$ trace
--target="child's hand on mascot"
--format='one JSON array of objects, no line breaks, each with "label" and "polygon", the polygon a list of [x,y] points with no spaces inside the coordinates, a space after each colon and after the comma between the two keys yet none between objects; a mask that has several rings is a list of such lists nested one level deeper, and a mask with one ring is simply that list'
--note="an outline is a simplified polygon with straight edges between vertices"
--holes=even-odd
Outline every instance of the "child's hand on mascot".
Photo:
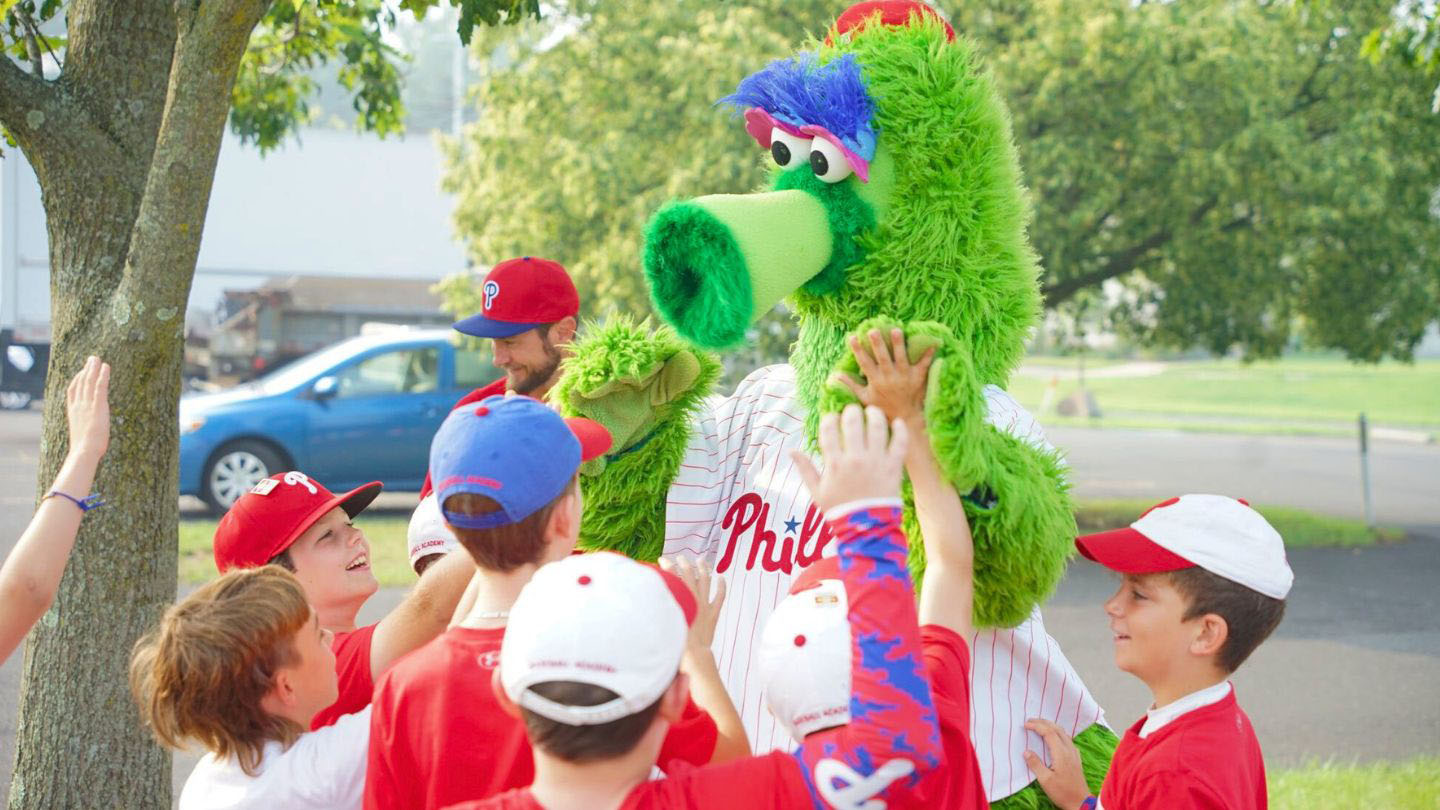
[{"label": "child's hand on mascot", "polygon": [[820,418],[817,440],[824,465],[824,473],[819,472],[807,454],[798,450],[792,452],[792,458],[815,503],[822,511],[855,501],[899,497],[901,472],[908,442],[908,431],[903,422],[890,422],[878,407],[864,408],[852,403],[839,414],[827,413]]},{"label": "child's hand on mascot", "polygon": [[862,405],[879,407],[888,419],[905,422],[913,434],[925,428],[925,401],[928,373],[936,351],[933,345],[923,351],[913,363],[903,330],[896,327],[889,330],[889,341],[880,329],[871,329],[866,335],[848,335],[848,343],[865,383],[843,371],[835,371],[834,378],[849,389]]}]

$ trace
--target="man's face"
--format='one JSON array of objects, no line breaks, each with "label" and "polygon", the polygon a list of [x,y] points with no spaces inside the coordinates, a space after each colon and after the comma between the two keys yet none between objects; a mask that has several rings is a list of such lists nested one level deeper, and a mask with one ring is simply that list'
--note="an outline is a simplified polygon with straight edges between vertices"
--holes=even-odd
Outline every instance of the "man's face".
[{"label": "man's face", "polygon": [[553,345],[551,333],[557,325],[550,325],[532,329],[510,337],[493,339],[492,345],[494,365],[506,371],[507,379],[507,388],[521,395],[534,395],[537,390],[547,389],[558,368],[562,358],[560,351]]},{"label": "man's face", "polygon": [[295,541],[288,549],[296,574],[310,602],[322,611],[353,607],[357,612],[360,605],[379,588],[369,562],[369,544],[363,533],[353,526],[346,512],[338,506],[329,511]]},{"label": "man's face", "polygon": [[1125,574],[1117,591],[1104,604],[1114,638],[1114,654],[1117,667],[1136,676],[1148,684],[1162,681],[1170,674],[1172,667],[1190,658],[1190,646],[1195,636],[1193,621],[1184,621],[1188,602],[1164,574],[1131,575]]}]

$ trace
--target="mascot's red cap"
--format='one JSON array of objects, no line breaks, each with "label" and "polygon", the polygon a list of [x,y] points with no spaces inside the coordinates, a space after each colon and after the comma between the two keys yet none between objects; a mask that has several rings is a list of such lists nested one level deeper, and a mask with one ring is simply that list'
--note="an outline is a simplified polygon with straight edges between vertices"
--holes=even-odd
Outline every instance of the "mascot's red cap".
[{"label": "mascot's red cap", "polygon": [[[898,27],[908,25],[912,15],[930,16],[940,20],[944,26],[947,36],[947,41],[954,41],[955,37],[954,31],[950,24],[942,18],[935,9],[923,3],[912,0],[870,0],[853,5],[841,14],[835,24],[835,33],[842,34],[863,29],[878,13],[880,24]],[[827,44],[831,41],[827,38]]]}]

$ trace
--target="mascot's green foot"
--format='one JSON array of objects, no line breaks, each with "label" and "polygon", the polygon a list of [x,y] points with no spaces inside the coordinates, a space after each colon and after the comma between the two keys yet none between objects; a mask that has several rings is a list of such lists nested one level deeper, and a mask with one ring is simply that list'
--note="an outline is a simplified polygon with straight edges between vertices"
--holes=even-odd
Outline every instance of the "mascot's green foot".
[{"label": "mascot's green foot", "polygon": [[[1086,780],[1093,794],[1098,796],[1119,739],[1110,729],[1097,723],[1084,730],[1073,739],[1079,753]],[[1022,790],[990,805],[991,810],[1071,810],[1059,808],[1050,801],[1036,782],[1032,782]]]}]

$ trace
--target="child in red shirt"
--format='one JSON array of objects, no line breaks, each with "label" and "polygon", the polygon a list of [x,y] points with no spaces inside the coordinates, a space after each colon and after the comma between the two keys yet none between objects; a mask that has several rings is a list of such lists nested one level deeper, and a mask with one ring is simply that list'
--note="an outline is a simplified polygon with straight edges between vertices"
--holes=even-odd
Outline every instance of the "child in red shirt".
[{"label": "child in red shirt", "polygon": [[1074,808],[1117,810],[1265,810],[1267,798],[1263,755],[1248,717],[1239,707],[1228,677],[1279,624],[1293,579],[1280,535],[1244,501],[1216,495],[1183,495],[1154,506],[1128,528],[1079,537],[1076,544],[1083,555],[1124,575],[1121,587],[1104,605],[1114,637],[1116,665],[1144,681],[1154,696],[1154,706],[1126,732],[1118,746],[1099,797],[1090,796],[1080,772],[1079,758],[1063,731],[1047,721],[1033,720],[1026,726],[1043,735],[1052,761],[1048,766],[1032,753],[1026,757],[1046,794],[1063,810]]},{"label": "child in red shirt", "polygon": [[943,753],[920,653],[920,640],[900,521],[899,480],[907,431],[898,421],[889,440],[882,412],[850,406],[840,417],[828,413],[820,422],[818,441],[826,465],[822,476],[804,455],[796,453],[796,465],[834,533],[850,628],[851,722],[822,741],[808,739],[794,753],[778,752],[647,781],[667,727],[678,718],[689,685],[677,669],[683,646],[683,615],[689,595],[640,564],[610,553],[573,557],[540,570],[515,605],[500,667],[501,700],[523,717],[536,757],[535,785],[455,808],[509,808],[517,810],[647,810],[663,808],[862,808],[906,801],[927,774],[941,766]]},{"label": "child in red shirt", "polygon": [[[925,668],[937,712],[946,763],[923,780],[909,806],[953,810],[983,810],[989,806],[971,738],[970,653],[966,640],[972,635],[973,545],[961,500],[940,469],[929,440],[923,407],[932,350],[911,363],[902,331],[896,328],[887,336],[874,329],[862,340],[852,337],[849,344],[864,377],[864,385],[843,373],[837,376],[864,404],[879,407],[888,418],[905,422],[910,440],[905,460],[927,559],[918,611]],[[791,586],[790,595],[777,606],[764,631],[759,652],[760,674],[769,710],[798,741],[815,740],[819,745],[850,721],[849,630],[845,615],[846,592],[838,577],[837,559],[829,556],[807,567]]]},{"label": "child in red shirt", "polygon": [[339,690],[337,702],[313,716],[312,730],[330,725],[344,715],[356,713],[370,704],[376,678],[396,660],[434,638],[449,625],[473,571],[464,555],[450,555],[430,568],[401,603],[377,623],[361,627],[356,625],[357,612],[380,587],[369,565],[369,540],[351,521],[379,495],[383,485],[377,481],[338,495],[300,471],[290,471],[267,477],[236,501],[218,523],[212,551],[219,572],[276,564],[294,573],[320,618],[320,625],[332,634]]},{"label": "child in red shirt", "polygon": [[[544,566],[573,554],[581,521],[582,499],[576,477],[579,465],[608,451],[611,437],[598,423],[583,419],[566,420],[534,398],[497,396],[451,412],[432,442],[430,468],[443,521],[473,560],[472,604],[456,626],[394,666],[380,681],[375,695],[364,801],[367,808],[433,808],[488,796],[530,784],[534,777],[534,762],[520,722],[501,708],[490,685],[497,667],[511,607],[523,586]],[[696,693],[720,698],[704,703],[710,714],[690,702],[667,738],[659,760],[663,766],[677,759],[693,766],[748,754],[743,728],[726,695],[709,649],[720,601],[708,602],[693,627],[685,668],[691,677],[714,687]]]}]

